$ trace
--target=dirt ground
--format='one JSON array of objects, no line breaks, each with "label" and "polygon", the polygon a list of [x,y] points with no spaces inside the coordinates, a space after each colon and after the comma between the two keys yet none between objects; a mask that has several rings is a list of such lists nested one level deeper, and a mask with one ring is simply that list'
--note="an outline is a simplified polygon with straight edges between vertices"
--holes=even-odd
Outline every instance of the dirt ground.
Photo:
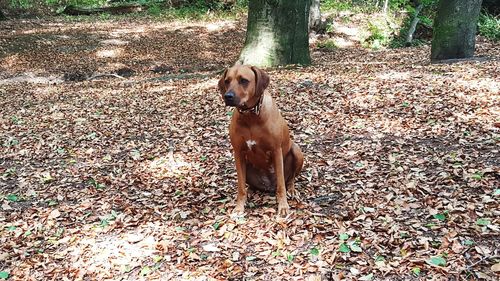
[{"label": "dirt ground", "polygon": [[233,216],[236,176],[227,129],[232,111],[224,106],[215,86],[222,70],[236,60],[245,38],[245,21],[165,22],[144,19],[99,21],[43,19],[1,22],[0,29],[0,269],[12,280],[322,280],[464,280],[475,279],[498,280],[500,238],[499,201],[500,45],[478,38],[476,60],[449,64],[429,64],[430,46],[375,51],[364,49],[348,32],[335,34],[349,44],[331,51],[311,46],[313,66],[267,69],[272,81],[267,91],[275,98],[290,127],[294,140],[304,150],[306,163],[297,185],[302,201],[289,200],[293,212],[286,218],[276,218],[277,203],[272,195],[256,193],[250,197],[245,216]]}]

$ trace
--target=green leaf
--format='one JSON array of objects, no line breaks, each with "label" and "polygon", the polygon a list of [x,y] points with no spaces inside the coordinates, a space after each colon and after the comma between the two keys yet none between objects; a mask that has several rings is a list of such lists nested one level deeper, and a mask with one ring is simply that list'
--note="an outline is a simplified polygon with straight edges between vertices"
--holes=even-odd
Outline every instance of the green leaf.
[{"label": "green leaf", "polygon": [[291,263],[294,259],[294,255],[290,254],[287,254],[287,261]]},{"label": "green leaf", "polygon": [[406,232],[400,232],[400,238],[404,239],[405,238],[410,238],[411,236]]},{"label": "green leaf", "polygon": [[350,237],[349,236],[347,233],[343,233],[339,235],[339,239],[342,240],[346,240]]},{"label": "green leaf", "polygon": [[446,266],[446,261],[443,257],[439,256],[434,256],[427,260],[426,263],[431,264],[429,265],[442,266]]},{"label": "green leaf", "polygon": [[486,226],[490,224],[491,223],[489,219],[479,218],[476,222],[476,224],[482,226]]},{"label": "green leaf", "polygon": [[312,248],[310,251],[311,255],[316,256],[320,255],[319,254],[319,250],[316,248]]},{"label": "green leaf", "polygon": [[1,279],[5,280],[9,278],[9,273],[5,271],[0,271],[0,279]]},{"label": "green leaf", "polygon": [[149,275],[152,271],[152,269],[148,266],[146,266],[142,268],[139,274],[142,276],[144,276]]},{"label": "green leaf", "polygon": [[94,132],[91,133],[87,135],[87,139],[92,140],[94,140],[97,136],[98,135]]},{"label": "green leaf", "polygon": [[163,256],[162,256],[157,255],[153,257],[153,261],[156,263],[160,262],[163,258]]},{"label": "green leaf", "polygon": [[343,253],[349,253],[351,250],[347,244],[343,243],[339,246],[339,251]]},{"label": "green leaf", "polygon": [[227,116],[232,116],[233,115],[233,111],[228,111],[227,114]]},{"label": "green leaf", "polygon": [[434,218],[439,220],[440,221],[445,221],[446,219],[446,215],[441,213],[437,213],[439,214],[436,214],[433,216]]},{"label": "green leaf", "polygon": [[45,184],[50,183],[55,180],[54,179],[51,175],[50,172],[46,172],[42,174],[42,182]]},{"label": "green leaf", "polygon": [[12,202],[16,202],[20,201],[19,197],[15,194],[10,194],[6,196],[6,198],[7,200]]},{"label": "green leaf", "polygon": [[247,256],[246,259],[246,261],[252,261],[256,259],[256,257],[254,256]]},{"label": "green leaf", "polygon": [[464,241],[464,245],[469,246],[470,246],[474,245],[474,241],[468,239]]},{"label": "green leaf", "polygon": [[365,281],[369,281],[373,279],[373,273],[372,273],[365,275],[359,278],[358,280]]},{"label": "green leaf", "polygon": [[47,204],[49,205],[47,206],[54,206],[58,205],[58,201],[50,199]]},{"label": "green leaf", "polygon": [[415,276],[419,276],[421,272],[421,268],[417,267],[413,267],[411,270],[412,272]]},{"label": "green leaf", "polygon": [[402,103],[402,106],[405,107],[409,107],[410,104],[409,103],[405,101],[405,102]]},{"label": "green leaf", "polygon": [[483,174],[479,172],[477,172],[471,175],[471,177],[472,179],[477,180],[481,180],[483,178]]},{"label": "green leaf", "polygon": [[213,228],[216,230],[218,230],[220,225],[220,223],[221,222],[217,221],[213,224]]},{"label": "green leaf", "polygon": [[134,160],[139,160],[141,158],[141,154],[139,150],[135,149],[131,151],[130,154],[131,158]]},{"label": "green leaf", "polygon": [[355,252],[362,252],[362,249],[357,242],[351,242],[349,245],[352,251]]},{"label": "green leaf", "polygon": [[500,195],[500,189],[495,189],[494,193],[492,194],[495,196],[496,196]]}]

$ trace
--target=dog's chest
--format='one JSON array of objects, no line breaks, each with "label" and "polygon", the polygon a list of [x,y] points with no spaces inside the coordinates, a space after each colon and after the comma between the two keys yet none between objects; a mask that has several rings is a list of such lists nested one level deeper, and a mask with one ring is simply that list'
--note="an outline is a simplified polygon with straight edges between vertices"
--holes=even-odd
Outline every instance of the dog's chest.
[{"label": "dog's chest", "polygon": [[251,150],[252,150],[252,148],[256,146],[257,142],[255,140],[249,139],[250,140],[246,140],[246,144],[248,149]]},{"label": "dog's chest", "polygon": [[246,138],[244,142],[244,148],[243,150],[246,156],[246,160],[253,164],[254,166],[262,168],[268,166],[272,161],[272,151],[263,138],[258,139],[256,138]]}]

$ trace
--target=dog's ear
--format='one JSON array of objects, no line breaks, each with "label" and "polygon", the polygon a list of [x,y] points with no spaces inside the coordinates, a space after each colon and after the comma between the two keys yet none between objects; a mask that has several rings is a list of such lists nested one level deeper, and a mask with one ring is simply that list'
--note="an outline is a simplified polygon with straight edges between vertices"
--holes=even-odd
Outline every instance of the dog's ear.
[{"label": "dog's ear", "polygon": [[226,68],[223,74],[218,83],[218,87],[221,94],[224,94],[226,91],[227,90],[225,84],[225,78],[228,70]]},{"label": "dog's ear", "polygon": [[251,67],[251,68],[255,75],[256,79],[256,87],[255,92],[256,96],[261,96],[264,92],[264,90],[268,87],[270,80],[269,75],[264,71],[254,66]]}]

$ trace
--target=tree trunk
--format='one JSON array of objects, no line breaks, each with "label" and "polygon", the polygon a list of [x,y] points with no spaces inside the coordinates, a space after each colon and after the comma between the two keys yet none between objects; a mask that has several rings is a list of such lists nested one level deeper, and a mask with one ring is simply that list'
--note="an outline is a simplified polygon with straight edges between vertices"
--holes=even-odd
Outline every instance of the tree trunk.
[{"label": "tree trunk", "polygon": [[321,25],[321,19],[320,4],[320,0],[311,0],[311,3],[309,15],[309,31],[313,30],[317,30]]},{"label": "tree trunk", "polygon": [[293,64],[310,64],[310,58],[308,36],[308,24],[310,0],[250,0],[249,5],[247,27],[245,44],[239,58],[238,63],[254,65],[263,67]]},{"label": "tree trunk", "polygon": [[450,59],[466,58],[474,56],[476,28],[481,6],[482,0],[440,0],[433,28],[433,35],[431,51],[431,61]]},{"label": "tree trunk", "polygon": [[416,7],[414,15],[409,27],[405,42],[406,45],[411,45],[411,43],[413,39],[413,35],[416,29],[419,20],[418,16],[421,11],[423,7],[423,3],[419,1],[417,3],[418,6]]}]

